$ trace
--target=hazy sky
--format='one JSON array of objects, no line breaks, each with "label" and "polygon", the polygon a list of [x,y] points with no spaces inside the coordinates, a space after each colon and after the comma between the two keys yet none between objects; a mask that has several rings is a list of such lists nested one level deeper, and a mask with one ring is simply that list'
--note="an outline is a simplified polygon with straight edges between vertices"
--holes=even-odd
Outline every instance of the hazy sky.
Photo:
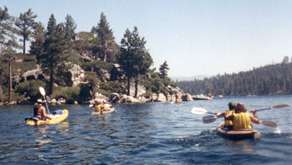
[{"label": "hazy sky", "polygon": [[284,56],[292,57],[292,1],[274,0],[181,0],[45,0],[0,0],[0,6],[2,9],[6,6],[10,15],[17,16],[31,8],[34,13],[39,16],[35,19],[42,22],[46,27],[51,13],[55,16],[57,23],[64,22],[67,14],[71,15],[77,25],[76,32],[85,31],[90,31],[93,26],[97,26],[100,19],[101,12],[103,11],[119,45],[126,29],[133,31],[135,25],[138,27],[139,36],[146,38],[146,47],[149,51],[154,61],[154,67],[158,70],[160,65],[166,60],[170,69],[168,73],[169,77],[185,76],[189,77],[199,75],[214,75],[228,73],[237,73],[241,71],[246,71],[269,64],[282,62]]}]

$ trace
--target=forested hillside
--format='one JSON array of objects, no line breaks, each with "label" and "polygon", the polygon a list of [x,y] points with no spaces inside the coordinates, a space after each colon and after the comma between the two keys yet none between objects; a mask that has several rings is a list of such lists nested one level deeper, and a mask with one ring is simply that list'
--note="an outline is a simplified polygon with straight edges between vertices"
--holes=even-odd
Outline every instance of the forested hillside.
[{"label": "forested hillside", "polygon": [[[233,96],[256,95],[281,95],[292,94],[292,64],[284,60],[282,64],[269,65],[258,68],[254,68],[253,70],[245,72],[241,72],[237,74],[227,74],[214,76],[210,78],[202,80],[185,81],[181,81],[177,82],[179,87],[185,92],[193,95],[196,94],[206,94],[210,93],[214,96],[222,95],[227,96]],[[283,59],[287,59],[286,57]]]},{"label": "forested hillside", "polygon": [[[27,100],[34,102],[41,95],[37,92],[39,86],[45,87],[47,91],[47,95],[56,99],[61,97],[71,101],[85,102],[92,99],[97,92],[107,96],[113,93],[125,94],[130,95],[131,84],[134,84],[135,97],[138,97],[138,86],[142,84],[146,89],[145,97],[157,93],[167,93],[167,86],[171,84],[177,86],[167,76],[168,65],[166,61],[161,65],[157,73],[156,68],[150,69],[154,62],[146,46],[147,42],[145,38],[139,35],[138,29],[135,25],[132,32],[127,28],[121,41],[116,41],[109,23],[106,18],[105,14],[101,11],[100,19],[95,22],[87,22],[94,25],[90,32],[82,32],[76,33],[77,24],[71,16],[67,14],[64,21],[58,23],[53,13],[49,18],[47,23],[36,22],[37,15],[31,9],[17,16],[10,15],[8,9],[5,5],[4,8],[0,7],[0,103],[10,103],[18,101]],[[117,66],[119,70],[120,76],[112,77],[113,66]],[[31,70],[38,70],[29,78],[23,74]],[[77,76],[72,75],[72,68],[79,68]],[[70,81],[77,77],[80,78],[77,83]],[[29,45],[30,49],[26,51],[26,45]],[[18,42],[17,38],[20,38],[22,42]]]}]

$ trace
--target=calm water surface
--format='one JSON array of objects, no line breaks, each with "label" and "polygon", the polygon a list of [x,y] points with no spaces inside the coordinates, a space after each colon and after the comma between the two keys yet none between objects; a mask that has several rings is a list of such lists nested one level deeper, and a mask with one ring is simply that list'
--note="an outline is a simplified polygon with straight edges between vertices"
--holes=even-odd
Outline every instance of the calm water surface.
[{"label": "calm water surface", "polygon": [[49,106],[51,111],[61,108],[69,109],[69,116],[65,122],[56,125],[34,126],[26,125],[24,118],[32,116],[32,105],[0,106],[0,164],[248,164],[291,164],[292,158],[292,127],[291,123],[292,109],[288,108],[266,110],[256,113],[261,120],[272,120],[278,123],[279,131],[259,124],[253,126],[263,134],[260,140],[249,139],[238,141],[227,140],[218,135],[214,129],[223,119],[219,119],[213,123],[207,124],[202,124],[202,115],[195,115],[190,112],[193,107],[202,107],[211,112],[220,112],[226,110],[229,101],[240,102],[244,103],[248,109],[261,109],[284,103],[292,104],[292,96],[288,96],[263,96],[215,98],[209,101],[201,101],[183,102],[179,104],[167,103],[121,104],[113,104],[116,110],[114,113],[99,116],[90,114],[91,110],[87,105],[71,105]]}]

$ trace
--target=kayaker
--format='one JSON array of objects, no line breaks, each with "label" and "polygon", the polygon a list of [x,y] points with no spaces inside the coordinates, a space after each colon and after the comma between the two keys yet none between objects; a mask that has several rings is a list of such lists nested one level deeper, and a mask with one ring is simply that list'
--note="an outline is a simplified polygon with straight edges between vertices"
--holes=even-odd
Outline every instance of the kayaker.
[{"label": "kayaker", "polygon": [[[229,110],[225,111],[221,113],[216,113],[216,117],[225,116],[229,114],[231,114],[235,112],[236,103],[234,102],[229,102],[228,104]],[[224,118],[224,127],[230,129],[234,128],[233,127],[233,123],[232,119],[228,119]]]},{"label": "kayaker", "polygon": [[234,125],[233,129],[252,129],[251,122],[258,124],[259,124],[259,120],[256,114],[256,110],[253,109],[252,112],[253,116],[251,116],[245,107],[244,104],[240,103],[237,103],[237,106],[235,108],[235,113],[229,114],[224,117],[227,119],[231,119],[233,121],[233,125]]},{"label": "kayaker", "polygon": [[107,106],[102,103],[104,102],[100,101],[97,101],[97,104],[95,106],[95,112],[100,112],[102,115],[102,112],[108,110]]},{"label": "kayaker", "polygon": [[46,111],[45,107],[41,104],[47,102],[45,101],[41,101],[43,100],[39,99],[38,98],[37,103],[35,103],[33,110],[34,108],[34,117],[38,117],[36,118],[43,120],[47,119],[51,120],[51,118],[46,112]]},{"label": "kayaker", "polygon": [[105,100],[104,100],[101,106],[102,109],[103,107],[103,111],[108,111],[109,110],[109,106],[106,102]]}]

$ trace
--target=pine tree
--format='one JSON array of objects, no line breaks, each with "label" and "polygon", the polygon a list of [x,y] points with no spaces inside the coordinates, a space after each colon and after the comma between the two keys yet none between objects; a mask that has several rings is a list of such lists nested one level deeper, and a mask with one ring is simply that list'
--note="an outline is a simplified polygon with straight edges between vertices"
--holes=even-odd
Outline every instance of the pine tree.
[{"label": "pine tree", "polygon": [[25,54],[26,48],[26,41],[30,41],[30,38],[33,30],[37,24],[38,23],[33,20],[38,16],[36,14],[34,15],[30,8],[28,11],[22,14],[22,12],[16,21],[15,25],[20,29],[21,35],[23,37],[22,42],[23,40],[23,54]]},{"label": "pine tree", "polygon": [[45,38],[45,29],[42,23],[40,21],[36,26],[33,33],[32,32],[32,36],[34,39],[35,40],[31,41],[30,51],[29,51],[31,55],[35,55],[37,60],[37,63],[39,63],[40,57],[43,51],[43,45]]},{"label": "pine tree", "polygon": [[109,21],[108,23],[105,15],[102,11],[100,18],[100,21],[97,26],[92,28],[91,32],[101,39],[101,45],[98,45],[100,55],[102,60],[106,62],[107,61],[111,62],[115,61],[116,56],[117,52],[117,45],[115,42],[115,37],[113,36],[113,32],[111,28],[110,30]]},{"label": "pine tree", "polygon": [[76,34],[75,35],[75,31],[77,27],[77,26],[71,15],[68,15],[68,13],[65,19],[66,19],[66,20],[64,24],[65,24],[66,37],[70,39],[68,40],[74,39]]},{"label": "pine tree", "polygon": [[165,78],[163,77],[167,76],[167,70],[169,70],[169,68],[166,60],[160,67],[159,69],[161,77],[161,78]]},{"label": "pine tree", "polygon": [[152,57],[150,55],[148,51],[145,47],[146,42],[145,39],[140,37],[138,32],[138,28],[134,26],[134,30],[135,31],[131,32],[127,29],[124,35],[124,37],[121,41],[121,54],[119,60],[119,62],[121,66],[124,70],[128,80],[128,95],[130,95],[130,81],[133,77],[135,80],[135,97],[137,97],[139,76],[144,75],[147,73],[150,67],[153,63]]},{"label": "pine tree", "polygon": [[42,66],[44,67],[44,71],[50,74],[50,78],[49,91],[49,95],[52,94],[53,90],[53,84],[55,81],[55,77],[66,66],[66,63],[69,56],[67,51],[68,47],[67,48],[69,40],[66,38],[66,34],[65,32],[63,23],[56,25],[56,21],[53,14],[52,14],[50,18],[48,23],[46,37],[44,43],[44,52],[41,57]]},{"label": "pine tree", "polygon": [[[13,17],[9,15],[7,7],[5,5],[4,9],[0,8],[0,59],[6,62],[8,62],[9,76],[9,103],[13,102],[12,101],[12,64],[16,57],[16,49],[22,48],[18,44],[16,40],[17,29],[13,27],[14,22],[14,18]],[[2,82],[0,82],[0,85],[2,89]]]}]

